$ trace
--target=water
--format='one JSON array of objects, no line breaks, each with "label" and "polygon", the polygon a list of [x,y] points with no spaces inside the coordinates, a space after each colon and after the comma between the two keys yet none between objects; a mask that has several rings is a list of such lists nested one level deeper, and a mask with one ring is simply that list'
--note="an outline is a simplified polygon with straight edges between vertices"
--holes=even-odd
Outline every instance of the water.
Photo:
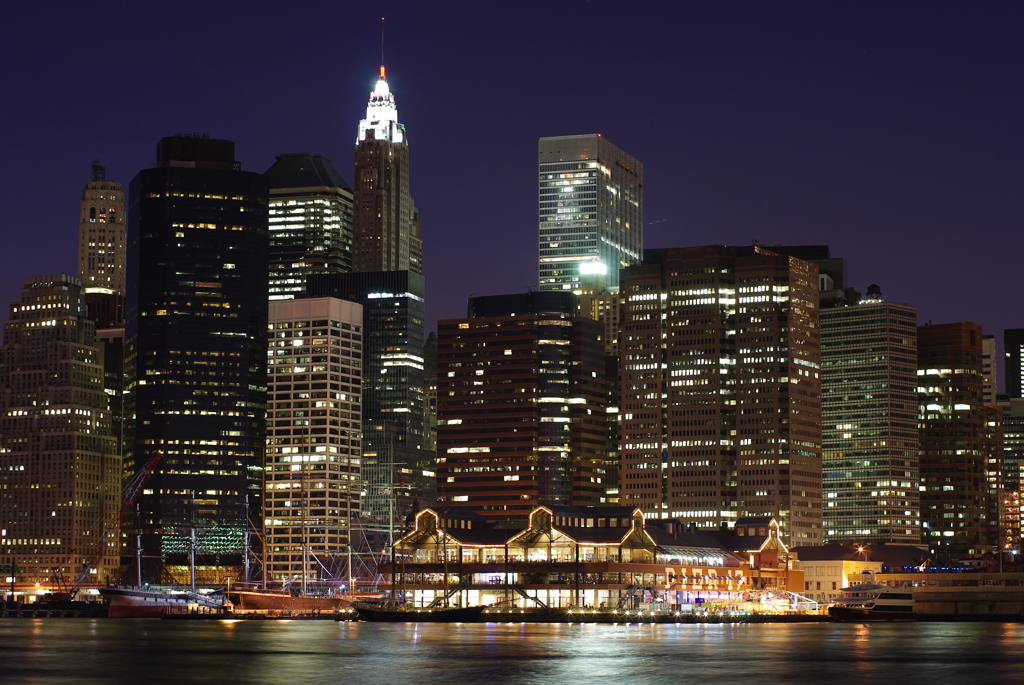
[{"label": "water", "polygon": [[0,683],[80,684],[87,683],[259,683],[357,685],[514,683],[531,684],[622,683],[677,683],[751,685],[778,683],[974,685],[1023,682],[1024,624],[904,623],[900,624],[610,625],[537,624],[382,624],[323,621],[254,621],[244,622],[93,619],[0,619]]}]

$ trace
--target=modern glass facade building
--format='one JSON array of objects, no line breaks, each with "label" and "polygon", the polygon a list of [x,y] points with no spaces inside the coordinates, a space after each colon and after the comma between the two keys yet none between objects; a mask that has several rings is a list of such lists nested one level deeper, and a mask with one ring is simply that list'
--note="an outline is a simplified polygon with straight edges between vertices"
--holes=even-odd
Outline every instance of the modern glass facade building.
[{"label": "modern glass facade building", "polygon": [[778,519],[787,538],[803,544],[820,544],[822,539],[821,450],[821,398],[818,269],[814,264],[757,247],[708,246],[646,251],[643,264],[624,269],[620,291],[623,298],[620,371],[620,504],[640,507],[654,515],[712,528],[733,524],[739,516],[769,516]]},{"label": "modern glass facade building", "polygon": [[[106,527],[115,524],[120,507],[121,461],[104,381],[103,348],[96,340],[93,322],[87,319],[82,282],[71,275],[51,275],[26,279],[20,300],[11,304],[10,316],[4,327],[4,344],[0,352],[0,557],[23,570],[13,574],[18,582],[55,583],[58,575],[73,580],[96,553]],[[114,581],[120,561],[118,541],[110,539],[96,560],[86,582]]]},{"label": "modern glass facade building", "polygon": [[304,576],[308,579],[337,577],[344,571],[346,550],[351,541],[352,522],[358,518],[361,492],[361,388],[363,357],[362,306],[329,297],[270,302],[268,365],[269,391],[264,513],[267,542],[267,578],[281,580]]},{"label": "modern glass facade building", "polygon": [[872,297],[850,305],[826,307],[821,310],[822,366],[822,421],[825,542],[920,544],[920,521],[917,410],[917,346],[916,309]]},{"label": "modern glass facade building", "polygon": [[352,269],[352,241],[353,201],[351,189],[332,165],[330,159],[321,154],[300,153],[277,156],[275,164],[264,174],[270,188],[269,228],[270,234],[270,300],[305,298],[307,276],[313,273],[349,273]]},{"label": "modern glass facade building", "polygon": [[619,284],[619,269],[641,262],[643,250],[643,167],[641,163],[598,134],[540,138],[538,151],[539,195],[539,286],[541,290],[579,290],[582,275],[605,274],[605,287],[615,289]]},{"label": "modern glass facade building", "polygon": [[360,304],[363,309],[363,379],[362,402],[363,454],[362,471],[364,486],[362,510],[365,517],[379,524],[387,524],[406,517],[415,506],[429,506],[434,500],[435,474],[435,453],[426,449],[425,416],[423,276],[410,271],[314,275],[308,281],[310,297],[332,297]]},{"label": "modern glass facade building", "polygon": [[134,418],[126,443],[132,471],[138,470],[155,451],[164,455],[140,500],[143,552],[151,561],[146,576],[159,577],[156,560],[170,554],[172,575],[186,578],[191,529],[196,528],[201,566],[220,579],[241,565],[248,504],[253,520],[259,520],[265,444],[268,271],[268,186],[262,174],[241,171],[234,157],[234,142],[178,135],[159,141],[156,168],[142,170],[130,184],[126,366],[129,379],[126,415]]}]

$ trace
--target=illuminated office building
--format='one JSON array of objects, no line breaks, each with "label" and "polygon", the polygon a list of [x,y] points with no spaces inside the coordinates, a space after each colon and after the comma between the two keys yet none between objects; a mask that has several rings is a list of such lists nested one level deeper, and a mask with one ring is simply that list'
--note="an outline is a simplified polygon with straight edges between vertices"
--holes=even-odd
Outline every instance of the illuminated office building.
[{"label": "illuminated office building", "polygon": [[746,516],[773,516],[789,539],[802,544],[819,544],[822,540],[821,400],[818,268],[811,263],[758,247],[709,246],[646,251],[644,263],[623,269],[620,289],[623,302],[620,342],[620,505],[639,507],[657,516],[715,528]]},{"label": "illuminated office building", "polygon": [[406,517],[415,506],[429,506],[434,500],[435,474],[435,453],[426,449],[424,351],[423,277],[411,270],[373,273],[321,274],[309,276],[308,287],[310,297],[332,297],[361,304],[363,312],[362,362],[363,366],[362,410],[363,450],[362,472],[364,485],[362,512],[365,517],[378,524],[387,524]]},{"label": "illuminated office building", "polygon": [[404,125],[398,122],[397,107],[382,68],[374,89],[370,94],[365,117],[359,124],[355,153],[354,184],[354,219],[353,272],[411,271],[422,275],[422,246],[419,217],[410,193],[408,139]]},{"label": "illuminated office building", "polygon": [[98,547],[106,526],[115,521],[120,508],[121,462],[104,385],[103,348],[95,339],[94,323],[87,319],[82,282],[67,274],[27,278],[19,301],[12,303],[0,357],[0,557],[23,570],[13,574],[18,582],[56,583],[58,573],[69,580],[78,576],[87,560],[93,564],[86,582],[113,581],[120,562],[117,539]]},{"label": "illuminated office building", "polygon": [[920,440],[921,511],[924,541],[935,555],[977,556],[997,549],[1001,538],[1002,460],[1002,410],[984,405],[982,328],[973,322],[919,326],[918,331],[918,416]]},{"label": "illuminated office building", "polygon": [[885,302],[874,285],[860,302],[821,308],[822,370],[822,421],[825,542],[920,544],[920,524],[917,410],[917,343],[916,310],[910,306]]},{"label": "illuminated office building", "polygon": [[538,145],[539,231],[538,235],[539,285],[541,290],[579,290],[582,278],[595,274],[605,275],[605,288],[614,289],[619,286],[619,269],[640,262],[643,251],[643,165],[599,134],[541,137]]},{"label": "illuminated office building", "polygon": [[156,578],[155,560],[171,554],[171,566],[185,567],[192,528],[196,528],[201,565],[222,578],[241,566],[247,516],[259,521],[265,442],[268,270],[268,186],[262,174],[242,171],[234,156],[234,142],[196,135],[163,138],[158,145],[156,167],[140,171],[130,185],[126,364],[129,381],[126,415],[134,418],[126,442],[132,469],[137,471],[155,451],[163,453],[162,459],[139,503],[144,554],[153,558],[146,575]]},{"label": "illuminated office building", "polygon": [[607,503],[608,488],[605,366],[598,322],[578,315],[575,295],[567,292],[536,292],[523,294],[470,298],[468,318],[440,321],[438,327],[438,500],[441,506],[456,506],[470,509],[491,520],[517,519],[537,506],[593,506]]},{"label": "illuminated office building", "polygon": [[274,164],[264,175],[270,188],[269,230],[270,234],[270,300],[301,298],[306,296],[306,278],[313,273],[346,273],[352,271],[352,236],[353,204],[352,191],[325,155],[300,153],[278,155]]},{"label": "illuminated office building", "polygon": [[271,302],[269,315],[268,384],[268,424],[264,512],[267,540],[268,579],[340,577],[345,569],[345,551],[350,543],[352,524],[359,516],[361,484],[360,460],[362,348],[362,306],[330,297]]}]

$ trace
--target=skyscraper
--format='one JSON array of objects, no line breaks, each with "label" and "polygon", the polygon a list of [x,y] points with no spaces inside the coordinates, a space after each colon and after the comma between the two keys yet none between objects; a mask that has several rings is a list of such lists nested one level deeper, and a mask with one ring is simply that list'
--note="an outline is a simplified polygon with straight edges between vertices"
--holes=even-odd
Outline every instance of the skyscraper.
[{"label": "skyscraper", "polygon": [[117,450],[103,377],[103,354],[95,339],[94,323],[87,319],[81,280],[66,274],[27,278],[19,302],[12,303],[0,359],[0,537],[0,556],[24,570],[15,574],[21,582],[53,583],[58,572],[66,578],[74,578],[88,559],[93,567],[87,583],[111,580],[120,563],[118,542],[110,539],[103,548],[99,543],[106,527],[115,524],[120,507],[121,459]]},{"label": "skyscraper", "polygon": [[1008,397],[1012,399],[1024,397],[1024,359],[1024,329],[1005,329],[1003,337],[1005,390]]},{"label": "skyscraper", "polygon": [[410,194],[408,144],[405,128],[398,120],[396,103],[385,77],[385,70],[382,65],[376,86],[370,94],[365,117],[359,124],[355,153],[354,198],[355,203],[353,268],[355,272],[408,271],[423,274],[419,217]]},{"label": "skyscraper", "polygon": [[879,542],[903,544],[920,544],[920,522],[917,411],[917,337],[915,308],[906,305],[884,302],[878,289],[869,289],[867,297],[854,304],[821,308],[822,372],[822,421],[825,542]]},{"label": "skyscraper", "polygon": [[989,406],[996,406],[997,400],[997,375],[996,358],[997,356],[995,339],[993,335],[983,335],[982,342],[983,355],[982,356],[982,368],[983,392],[985,404]]},{"label": "skyscraper", "polygon": [[619,284],[619,269],[641,262],[643,250],[643,167],[641,163],[598,134],[540,138],[538,151],[539,197],[539,286],[541,290],[579,290],[582,277],[593,274],[604,274],[605,288],[615,290]]},{"label": "skyscraper", "polygon": [[470,298],[468,317],[438,322],[438,502],[470,509],[492,520],[520,518],[537,506],[593,506],[607,503],[606,390],[604,380],[604,351],[597,321],[577,315],[575,296],[568,292],[540,292],[523,294]]},{"label": "skyscraper", "polygon": [[301,153],[278,155],[274,164],[264,175],[270,188],[270,300],[300,298],[306,295],[306,277],[312,273],[349,273],[352,269],[352,240],[353,198],[351,189],[332,165],[330,159],[320,154]]},{"label": "skyscraper", "polygon": [[621,420],[620,504],[639,507],[659,518],[673,518],[715,528],[744,516],[776,516],[788,539],[807,545],[822,541],[820,344],[817,266],[758,247],[709,246],[646,251],[644,263],[622,270],[621,388],[618,406]]},{"label": "skyscraper", "polygon": [[91,180],[86,185],[82,197],[78,252],[79,276],[86,289],[101,289],[125,296],[125,257],[126,251],[125,216],[125,199],[121,184],[106,179],[106,170],[98,160],[93,162]]},{"label": "skyscraper", "polygon": [[192,527],[197,527],[198,547],[204,564],[221,579],[242,561],[247,497],[253,520],[259,520],[265,436],[268,269],[268,186],[262,174],[242,171],[234,156],[234,142],[195,135],[162,138],[157,147],[157,167],[140,171],[131,184],[129,212],[129,282],[127,314],[126,363],[129,381],[126,416],[135,416],[126,446],[137,470],[156,450],[164,455],[140,501],[144,554],[155,557],[172,555],[175,563],[184,564]]},{"label": "skyscraper", "polygon": [[99,329],[124,328],[126,241],[126,215],[124,194],[120,183],[107,181],[105,169],[98,160],[93,162],[91,180],[87,183],[82,197],[78,247],[79,277],[83,283],[89,318],[94,321]]},{"label": "skyscraper", "polygon": [[344,553],[351,541],[351,524],[359,515],[360,494],[362,489],[360,461],[362,346],[362,307],[353,303],[331,298],[313,298],[270,302],[268,364],[269,368],[268,443],[266,459],[265,515],[268,579],[337,577],[344,571]]},{"label": "skyscraper", "polygon": [[361,350],[363,369],[362,405],[363,451],[362,473],[365,486],[362,507],[364,516],[379,524],[388,524],[397,517],[405,518],[418,500],[420,506],[430,506],[434,499],[435,477],[435,453],[425,449],[425,418],[423,276],[410,271],[310,275],[307,290],[311,297],[332,297],[360,304],[363,309],[363,337]]},{"label": "skyscraper", "polygon": [[1002,457],[1002,410],[984,406],[981,327],[971,321],[918,327],[918,391],[920,446],[921,510],[924,540],[933,553],[960,556],[991,552],[999,543],[1001,485]]}]

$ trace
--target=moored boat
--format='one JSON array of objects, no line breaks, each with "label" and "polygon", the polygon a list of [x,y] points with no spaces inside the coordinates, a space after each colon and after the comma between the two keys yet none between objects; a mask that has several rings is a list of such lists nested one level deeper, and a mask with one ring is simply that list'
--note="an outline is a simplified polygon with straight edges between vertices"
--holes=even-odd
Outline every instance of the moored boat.
[{"label": "moored boat", "polygon": [[181,609],[202,608],[217,609],[223,606],[224,600],[223,595],[208,595],[186,591],[169,590],[150,588],[135,588],[116,586],[99,587],[99,593],[109,601],[108,618],[160,618],[167,608]]},{"label": "moored boat", "polygon": [[834,620],[848,622],[883,621],[914,621],[918,619],[914,609],[914,601],[912,587],[892,587],[874,583],[861,583],[844,589],[834,605],[828,608],[829,614]]},{"label": "moored boat", "polygon": [[486,606],[454,607],[402,608],[379,606],[372,606],[362,603],[356,603],[350,606],[357,612],[360,619],[375,622],[478,622]]},{"label": "moored boat", "polygon": [[320,596],[294,596],[289,593],[283,592],[266,591],[254,589],[228,590],[228,598],[234,607],[236,611],[261,610],[281,611],[322,612],[338,611],[347,607],[352,603],[353,599],[338,595]]}]

